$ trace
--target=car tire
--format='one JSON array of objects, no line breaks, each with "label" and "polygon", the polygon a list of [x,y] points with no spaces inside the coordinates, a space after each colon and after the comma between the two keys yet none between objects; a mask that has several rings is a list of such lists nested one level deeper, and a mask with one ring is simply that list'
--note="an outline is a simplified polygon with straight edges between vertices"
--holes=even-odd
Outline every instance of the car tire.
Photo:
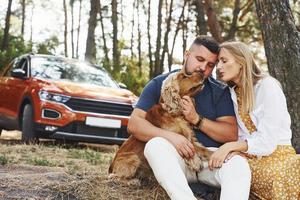
[{"label": "car tire", "polygon": [[32,106],[30,104],[26,104],[23,111],[22,122],[22,141],[26,143],[27,144],[33,144],[38,142],[38,135],[36,131],[34,129],[34,114]]}]

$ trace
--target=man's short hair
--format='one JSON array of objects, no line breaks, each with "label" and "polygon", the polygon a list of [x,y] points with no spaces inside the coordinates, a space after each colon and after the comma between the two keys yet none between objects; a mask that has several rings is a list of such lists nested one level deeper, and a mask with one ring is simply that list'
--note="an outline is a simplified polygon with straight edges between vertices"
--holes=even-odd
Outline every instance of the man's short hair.
[{"label": "man's short hair", "polygon": [[196,45],[200,45],[198,46],[202,45],[206,47],[209,51],[215,54],[218,54],[220,50],[220,47],[218,42],[212,37],[205,35],[200,35],[196,37],[191,46]]}]

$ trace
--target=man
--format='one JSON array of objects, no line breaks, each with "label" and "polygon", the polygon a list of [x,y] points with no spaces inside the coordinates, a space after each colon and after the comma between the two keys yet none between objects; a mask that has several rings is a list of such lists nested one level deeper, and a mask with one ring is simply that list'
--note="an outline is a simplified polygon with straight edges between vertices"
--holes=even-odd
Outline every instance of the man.
[{"label": "man", "polygon": [[[193,145],[183,136],[154,126],[145,119],[147,110],[159,101],[162,82],[168,74],[159,76],[150,81],[144,89],[136,106],[130,118],[128,126],[129,132],[140,140],[147,142],[144,153],[147,160],[152,169],[157,180],[166,191],[172,200],[189,200],[196,199],[189,187],[188,182],[195,182],[198,180],[211,185],[221,187],[221,199],[239,200],[248,199],[250,183],[250,170],[246,159],[240,156],[236,156],[224,164],[215,160],[209,164],[212,171],[207,167],[197,174],[187,167],[182,157],[188,158],[194,155],[195,151]],[[186,96],[182,98],[183,113],[187,121],[194,125],[197,138],[201,143],[207,147],[218,147],[223,143],[237,140],[237,126],[230,94],[228,88],[218,82],[210,76],[216,63],[219,51],[219,45],[211,37],[205,36],[199,36],[193,42],[189,50],[185,52],[183,69],[187,74],[195,72],[203,73],[206,78],[205,85],[202,91],[195,95],[195,108],[190,98]]]}]

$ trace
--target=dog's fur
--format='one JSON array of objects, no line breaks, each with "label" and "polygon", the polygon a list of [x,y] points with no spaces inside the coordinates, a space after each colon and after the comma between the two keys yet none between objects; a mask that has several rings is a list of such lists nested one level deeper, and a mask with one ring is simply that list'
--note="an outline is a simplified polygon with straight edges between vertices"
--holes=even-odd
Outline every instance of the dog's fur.
[{"label": "dog's fur", "polygon": [[[185,74],[184,70],[170,74],[163,83],[161,93],[161,97],[159,103],[153,106],[146,114],[146,119],[155,126],[183,135],[195,146],[196,154],[192,159],[185,159],[186,164],[193,170],[199,172],[203,167],[203,161],[208,161],[212,153],[201,144],[197,140],[192,129],[190,124],[185,119],[182,113],[181,101],[181,97],[186,95],[192,97],[203,88],[204,77],[199,73],[194,73],[190,75]],[[145,143],[137,139],[131,135],[125,143],[120,148],[116,154],[109,168],[110,177],[126,178],[127,179],[135,177],[141,178],[152,174],[150,167],[144,156],[144,151]]]}]

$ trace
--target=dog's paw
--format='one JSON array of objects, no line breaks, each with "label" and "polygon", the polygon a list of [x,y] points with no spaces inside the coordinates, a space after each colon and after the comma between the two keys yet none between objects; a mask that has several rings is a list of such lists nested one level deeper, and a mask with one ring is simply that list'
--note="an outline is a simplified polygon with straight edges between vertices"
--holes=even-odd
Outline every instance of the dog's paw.
[{"label": "dog's paw", "polygon": [[112,180],[118,179],[120,178],[116,175],[118,174],[110,173],[107,177],[107,179]]},{"label": "dog's paw", "polygon": [[186,163],[187,164],[189,168],[196,172],[198,172],[202,170],[203,168],[203,163],[201,159],[197,156],[195,155],[193,158],[189,159],[185,159]]}]

